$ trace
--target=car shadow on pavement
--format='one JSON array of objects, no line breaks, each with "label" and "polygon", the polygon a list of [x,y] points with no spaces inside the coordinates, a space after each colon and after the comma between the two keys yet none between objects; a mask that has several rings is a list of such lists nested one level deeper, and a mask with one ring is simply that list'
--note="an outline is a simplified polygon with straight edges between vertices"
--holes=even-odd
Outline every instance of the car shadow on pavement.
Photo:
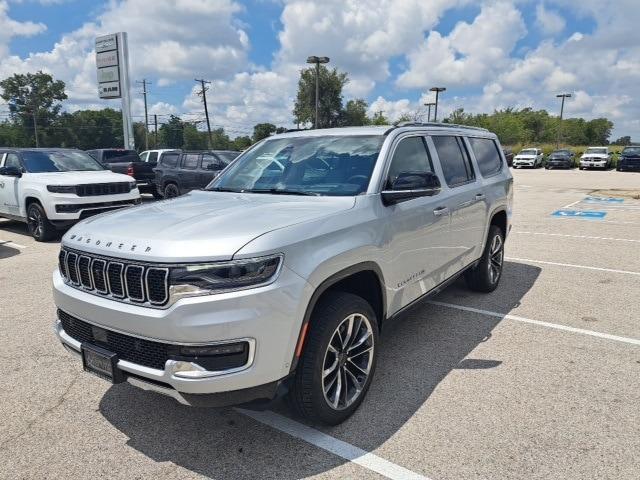
[{"label": "car shadow on pavement", "polygon": [[0,259],[4,259],[12,257],[17,255],[20,254],[20,250],[11,246],[12,245],[8,242],[1,242],[0,240]]},{"label": "car shadow on pavement", "polygon": [[[0,232],[5,231],[20,235],[26,238],[31,239],[33,238],[29,232],[28,228],[26,223],[20,221],[12,220],[4,220],[0,219]],[[62,236],[66,231],[66,229],[60,229],[55,237],[51,240],[43,243],[59,243]]]},{"label": "car shadow on pavement", "polygon": [[[342,464],[346,461],[251,420],[232,409],[212,410],[191,408],[180,405],[170,398],[140,390],[125,383],[111,387],[102,398],[99,408],[105,419],[130,439],[126,444],[157,462],[169,461],[186,469],[209,477],[222,478],[300,478],[324,472]],[[467,358],[476,347],[491,338],[492,330],[502,319],[454,310],[446,312],[440,307],[426,303],[412,309],[383,333],[376,373],[366,399],[356,413],[347,421],[336,427],[315,427],[326,433],[368,451],[373,451],[394,435],[427,401],[437,386],[454,369],[484,370],[500,367],[502,360],[498,358]],[[540,268],[520,263],[506,262],[501,286],[492,295],[501,312],[507,313],[519,304],[539,276]],[[457,296],[469,300],[483,295],[468,291],[461,280],[445,290],[449,302]],[[276,412],[289,416],[294,414],[281,402],[273,406]]]}]

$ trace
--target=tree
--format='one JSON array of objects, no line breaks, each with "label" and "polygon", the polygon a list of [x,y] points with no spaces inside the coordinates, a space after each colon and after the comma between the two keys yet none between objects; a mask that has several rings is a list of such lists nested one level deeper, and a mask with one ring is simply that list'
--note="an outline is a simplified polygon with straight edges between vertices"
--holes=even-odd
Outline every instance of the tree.
[{"label": "tree", "polygon": [[192,123],[185,123],[183,129],[183,148],[186,150],[203,150],[208,149],[208,134],[204,132],[199,131],[196,125]]},{"label": "tree", "polygon": [[[99,110],[79,110],[72,113],[65,112],[59,115],[50,128],[55,133],[50,136],[51,146],[73,147],[85,150],[97,148],[115,148],[122,147],[123,143],[122,117],[120,111],[109,108]],[[140,125],[134,129],[134,134],[141,135]]]},{"label": "tree", "polygon": [[263,139],[268,137],[277,131],[276,125],[269,123],[259,123],[254,126],[253,131],[253,142],[255,143]]},{"label": "tree", "polygon": [[632,144],[630,136],[622,136],[614,141],[613,144],[623,146],[628,146]]},{"label": "tree", "polygon": [[588,143],[592,145],[605,145],[609,143],[609,139],[613,126],[612,122],[605,118],[597,118],[587,122],[586,133],[588,139]]},{"label": "tree", "polygon": [[356,99],[354,100],[349,100],[346,105],[342,113],[342,117],[341,126],[362,126],[370,124],[371,122],[367,115],[368,103],[363,99]]},{"label": "tree", "polygon": [[168,148],[181,149],[184,143],[184,137],[183,133],[184,129],[184,122],[178,117],[174,115],[171,115],[168,121],[160,126],[159,129],[160,144]]},{"label": "tree", "polygon": [[39,140],[36,129],[48,126],[59,113],[62,106],[59,102],[67,98],[64,81],[56,80],[49,74],[39,71],[35,73],[17,74],[0,81],[0,87],[3,91],[0,95],[8,104],[13,119],[26,129],[32,129],[35,137],[34,142],[37,146]]},{"label": "tree", "polygon": [[244,150],[252,145],[252,139],[248,136],[239,136],[234,139],[231,146],[231,149],[238,151],[240,151]]},{"label": "tree", "polygon": [[[319,69],[319,128],[329,128],[339,126],[342,113],[342,90],[348,81],[348,74],[336,71],[337,69],[330,70],[322,64]],[[298,85],[298,90],[293,112],[295,123],[314,125],[315,116],[316,68],[312,67],[300,71],[300,77]]]}]

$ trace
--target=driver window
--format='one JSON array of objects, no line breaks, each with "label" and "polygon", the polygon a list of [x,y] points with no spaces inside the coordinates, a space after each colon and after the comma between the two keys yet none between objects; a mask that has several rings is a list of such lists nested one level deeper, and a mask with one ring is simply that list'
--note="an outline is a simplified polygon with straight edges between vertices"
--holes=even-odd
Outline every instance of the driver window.
[{"label": "driver window", "polygon": [[385,189],[391,189],[394,182],[400,173],[405,172],[417,172],[422,173],[433,172],[432,164],[427,151],[423,137],[410,137],[402,140],[397,146],[392,159],[387,178]]},{"label": "driver window", "polygon": [[14,167],[20,169],[22,168],[19,160],[17,156],[17,155],[9,153],[6,158],[4,166],[7,167]]}]

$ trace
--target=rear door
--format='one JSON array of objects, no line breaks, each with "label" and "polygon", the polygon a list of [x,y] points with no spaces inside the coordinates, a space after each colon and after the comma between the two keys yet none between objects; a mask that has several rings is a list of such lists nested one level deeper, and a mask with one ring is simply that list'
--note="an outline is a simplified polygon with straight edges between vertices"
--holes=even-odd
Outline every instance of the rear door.
[{"label": "rear door", "polygon": [[203,188],[210,183],[225,166],[224,162],[216,155],[211,153],[203,153],[200,170],[200,175],[199,188]]},{"label": "rear door", "polygon": [[452,259],[447,272],[448,276],[453,275],[480,257],[483,244],[483,238],[487,213],[486,197],[483,192],[482,183],[477,179],[466,144],[461,136],[451,135],[432,135],[430,139],[442,169],[448,191],[447,204],[451,217],[450,241],[448,247],[449,255]]},{"label": "rear door", "polygon": [[195,153],[186,153],[182,155],[180,170],[178,172],[178,176],[180,185],[179,186],[182,193],[198,188],[200,171],[198,169],[200,162],[201,154]]}]

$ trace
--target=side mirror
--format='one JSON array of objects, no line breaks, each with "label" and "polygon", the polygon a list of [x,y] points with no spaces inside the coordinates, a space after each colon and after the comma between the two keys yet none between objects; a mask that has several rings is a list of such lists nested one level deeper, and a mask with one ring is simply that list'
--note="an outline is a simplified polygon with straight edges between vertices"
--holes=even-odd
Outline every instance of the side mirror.
[{"label": "side mirror", "polygon": [[11,166],[7,167],[6,166],[4,167],[0,167],[0,175],[16,177],[20,178],[22,176],[22,172],[20,168]]},{"label": "side mirror", "polygon": [[401,172],[393,183],[390,190],[386,190],[381,193],[383,203],[388,206],[415,198],[435,195],[439,193],[441,189],[441,185],[438,176],[432,172]]}]

